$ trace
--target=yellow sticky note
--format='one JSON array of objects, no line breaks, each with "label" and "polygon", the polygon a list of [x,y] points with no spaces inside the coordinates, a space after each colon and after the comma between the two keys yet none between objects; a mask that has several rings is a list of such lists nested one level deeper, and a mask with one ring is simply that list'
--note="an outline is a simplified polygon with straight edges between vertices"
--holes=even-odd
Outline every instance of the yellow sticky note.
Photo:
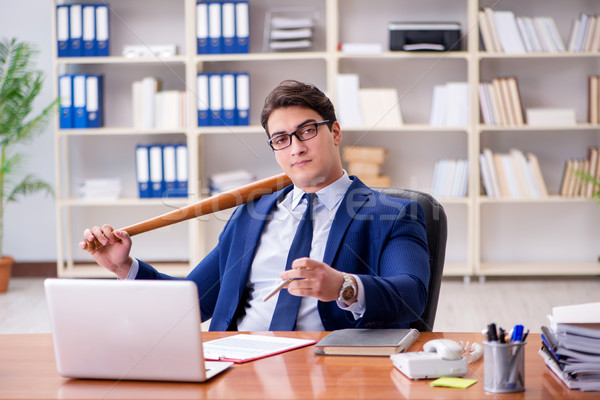
[{"label": "yellow sticky note", "polygon": [[465,389],[477,382],[477,379],[470,379],[451,377],[443,377],[429,383],[432,386],[437,386],[457,388],[461,389]]}]

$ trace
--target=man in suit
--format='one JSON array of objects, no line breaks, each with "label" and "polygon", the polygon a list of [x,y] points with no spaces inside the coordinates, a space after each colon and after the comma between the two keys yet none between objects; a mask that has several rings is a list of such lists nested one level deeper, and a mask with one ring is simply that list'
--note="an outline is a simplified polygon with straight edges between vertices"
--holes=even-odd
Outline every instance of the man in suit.
[{"label": "man in suit", "polygon": [[[284,81],[267,96],[260,120],[266,131],[277,162],[294,184],[286,188],[237,208],[221,233],[218,244],[195,268],[186,279],[194,280],[198,287],[203,321],[212,317],[210,330],[334,330],[344,328],[400,328],[419,318],[426,304],[429,275],[429,260],[424,213],[417,202],[385,196],[368,188],[356,177],[349,177],[342,167],[339,149],[342,133],[331,101],[315,86],[295,81]],[[86,229],[80,248],[87,249],[86,240],[99,240],[104,246],[90,252],[96,261],[123,279],[175,279],[159,272],[149,265],[130,256],[131,240],[127,233],[105,225]],[[265,297],[280,280],[289,280],[284,289],[265,302]],[[308,245],[304,256],[295,258],[296,246]],[[299,233],[304,219],[312,222],[307,234]]]}]

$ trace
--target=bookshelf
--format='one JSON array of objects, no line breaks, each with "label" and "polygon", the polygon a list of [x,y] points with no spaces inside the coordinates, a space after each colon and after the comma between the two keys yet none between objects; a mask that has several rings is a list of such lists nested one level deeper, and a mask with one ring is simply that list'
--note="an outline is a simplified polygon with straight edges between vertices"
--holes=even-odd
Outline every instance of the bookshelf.
[{"label": "bookshelf", "polygon": [[[468,195],[463,198],[441,198],[450,220],[445,276],[600,275],[598,238],[600,234],[600,208],[590,200],[560,198],[557,194],[565,159],[585,156],[587,147],[600,145],[600,126],[587,123],[587,75],[598,74],[600,52],[508,54],[486,52],[479,47],[478,10],[484,7],[513,11],[517,15],[548,15],[554,17],[563,40],[568,38],[571,21],[581,12],[600,13],[600,5],[590,0],[520,2],[516,0],[489,1],[465,0],[426,0],[422,2],[379,0],[375,3],[358,0],[308,0],[301,5],[314,9],[317,16],[313,46],[309,51],[263,53],[263,32],[267,10],[289,6],[284,0],[250,1],[250,52],[246,54],[196,54],[195,0],[111,0],[111,49],[109,57],[58,58],[54,53],[54,83],[62,73],[100,73],[105,75],[105,127],[93,129],[61,129],[55,124],[55,145],[57,196],[58,275],[75,277],[108,275],[76,246],[84,228],[106,222],[118,227],[129,225],[206,197],[209,175],[244,168],[261,178],[280,172],[258,121],[265,95],[280,81],[290,78],[311,82],[327,92],[336,105],[336,76],[341,73],[359,74],[362,88],[392,87],[398,90],[404,125],[396,127],[344,127],[343,145],[387,147],[389,153],[382,172],[390,176],[393,186],[430,191],[435,162],[443,158],[469,159]],[[230,211],[226,211],[135,237],[132,255],[153,263],[166,274],[184,275],[213,247]],[[480,185],[479,154],[485,146],[502,153],[514,147],[537,154],[551,196],[540,199],[488,199]],[[481,121],[477,88],[480,82],[503,76],[517,76],[523,107],[570,107],[576,110],[578,124],[574,127],[487,126]],[[134,148],[139,143],[187,143],[189,157],[189,197],[185,199],[138,199],[135,175]],[[248,72],[250,76],[250,126],[202,127],[197,124],[195,86],[198,72]],[[187,127],[174,130],[139,130],[132,128],[131,83],[146,76],[159,77],[167,89],[186,90]],[[462,50],[448,53],[388,51],[387,23],[399,21],[459,21],[463,30]],[[464,126],[429,126],[433,86],[455,81],[469,83],[469,122]],[[84,201],[75,197],[77,182],[84,178],[114,176],[122,178],[123,196],[117,201]],[[180,53],[170,58],[130,58],[119,56],[124,44],[151,44],[176,43]],[[346,54],[338,50],[338,42],[371,42],[384,46],[381,54]],[[56,21],[53,11],[53,40]]]}]

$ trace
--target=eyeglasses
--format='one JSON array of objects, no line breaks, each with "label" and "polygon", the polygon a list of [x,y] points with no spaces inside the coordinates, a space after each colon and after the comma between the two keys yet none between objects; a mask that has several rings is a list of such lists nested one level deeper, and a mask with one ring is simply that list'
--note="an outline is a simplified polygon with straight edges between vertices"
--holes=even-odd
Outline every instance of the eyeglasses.
[{"label": "eyeglasses", "polygon": [[272,149],[276,151],[284,149],[290,146],[292,142],[292,136],[295,136],[298,140],[302,141],[306,141],[311,139],[317,136],[318,132],[318,127],[322,125],[327,124],[329,120],[318,122],[313,122],[303,125],[294,131],[288,134],[279,134],[271,138],[268,142]]}]

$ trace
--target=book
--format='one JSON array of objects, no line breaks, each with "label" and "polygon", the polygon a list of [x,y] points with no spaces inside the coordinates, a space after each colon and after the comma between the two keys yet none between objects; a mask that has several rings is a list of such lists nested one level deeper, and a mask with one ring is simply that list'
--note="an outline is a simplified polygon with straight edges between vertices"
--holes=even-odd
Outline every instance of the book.
[{"label": "book", "polygon": [[576,126],[576,117],[574,109],[560,108],[526,108],[527,124],[530,126]]},{"label": "book", "polygon": [[269,336],[265,335],[243,334],[238,334],[231,336],[213,340],[203,343],[203,352],[206,360],[217,361],[227,361],[237,363],[243,363],[267,357],[314,344],[315,340]]},{"label": "book", "polygon": [[397,353],[404,352],[416,341],[419,336],[419,331],[412,328],[405,329],[343,329],[332,332],[315,344],[315,354],[324,355],[353,355],[376,356],[387,356]]},{"label": "book", "polygon": [[342,157],[343,161],[348,163],[355,162],[371,163],[382,164],[385,160],[387,151],[385,148],[379,147],[353,146],[347,146],[343,148]]},{"label": "book", "polygon": [[514,120],[515,125],[524,125],[524,121],[523,114],[519,92],[517,83],[516,78],[512,77],[506,79],[509,94],[512,113]]},{"label": "book", "polygon": [[336,92],[338,117],[341,124],[347,126],[363,126],[363,120],[361,110],[359,96],[359,76],[356,74],[338,74],[336,77],[336,82],[337,94]]},{"label": "book", "polygon": [[486,49],[487,51],[498,52],[503,52],[502,47],[500,41],[499,35],[494,16],[494,10],[490,7],[484,7],[483,10],[486,21],[489,28],[492,46],[491,45],[492,49]]},{"label": "book", "polygon": [[502,50],[506,53],[525,53],[525,48],[517,26],[515,14],[511,11],[501,11],[495,10],[493,14]]},{"label": "book", "polygon": [[538,194],[542,197],[548,197],[548,191],[540,168],[538,159],[536,155],[532,153],[527,153],[527,158],[529,162],[529,166],[535,178],[536,186],[538,190]]},{"label": "book", "polygon": [[600,122],[599,113],[599,77],[593,75],[588,77],[588,122],[591,124],[597,124]]}]

